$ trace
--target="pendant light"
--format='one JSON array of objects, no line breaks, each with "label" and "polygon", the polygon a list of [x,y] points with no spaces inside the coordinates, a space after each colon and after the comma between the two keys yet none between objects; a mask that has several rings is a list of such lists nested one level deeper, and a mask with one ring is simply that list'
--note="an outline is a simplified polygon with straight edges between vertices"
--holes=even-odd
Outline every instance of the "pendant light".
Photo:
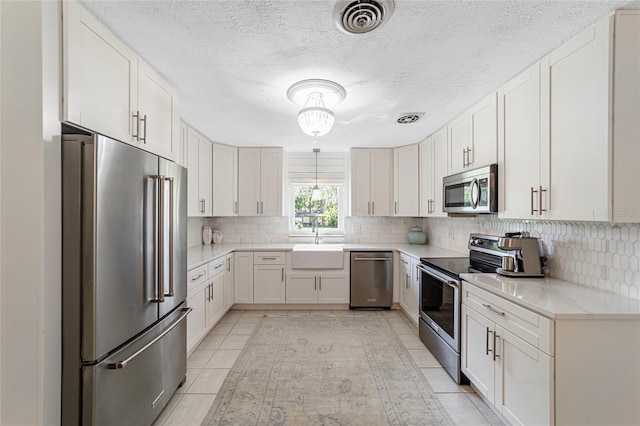
[{"label": "pendant light", "polygon": [[320,152],[320,148],[314,148],[313,151],[315,154],[315,185],[312,190],[311,200],[314,201],[318,201],[322,199],[320,189],[318,185],[317,178],[318,167],[317,162],[318,153]]},{"label": "pendant light", "polygon": [[342,86],[335,82],[329,80],[319,79],[307,79],[295,83],[290,86],[287,91],[287,97],[294,103],[302,107],[298,114],[298,123],[301,130],[306,134],[313,137],[319,137],[325,135],[330,132],[335,122],[335,118],[333,112],[330,108],[342,102],[346,96],[346,90]]}]

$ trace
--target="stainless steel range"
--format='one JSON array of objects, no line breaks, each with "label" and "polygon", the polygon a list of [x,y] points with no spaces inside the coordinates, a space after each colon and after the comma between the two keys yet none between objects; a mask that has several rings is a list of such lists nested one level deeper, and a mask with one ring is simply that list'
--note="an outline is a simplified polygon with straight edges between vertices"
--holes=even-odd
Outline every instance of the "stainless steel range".
[{"label": "stainless steel range", "polygon": [[497,246],[499,237],[477,234],[471,234],[469,240],[468,247],[470,251],[469,257],[447,258],[421,258],[420,270],[419,325],[419,337],[457,383],[467,383],[468,379],[461,373],[460,341],[461,281],[458,274],[465,273],[495,273],[497,268],[501,267],[501,258],[510,254]]}]

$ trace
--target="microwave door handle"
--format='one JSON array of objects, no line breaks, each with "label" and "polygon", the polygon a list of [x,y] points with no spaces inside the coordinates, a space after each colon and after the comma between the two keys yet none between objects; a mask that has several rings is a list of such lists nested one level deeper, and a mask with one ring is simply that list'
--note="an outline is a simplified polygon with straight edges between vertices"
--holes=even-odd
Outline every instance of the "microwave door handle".
[{"label": "microwave door handle", "polygon": [[[476,209],[478,206],[480,198],[480,187],[477,178],[473,178],[472,183],[471,181],[469,192],[470,202],[473,209]],[[476,188],[474,191],[474,187]]]}]

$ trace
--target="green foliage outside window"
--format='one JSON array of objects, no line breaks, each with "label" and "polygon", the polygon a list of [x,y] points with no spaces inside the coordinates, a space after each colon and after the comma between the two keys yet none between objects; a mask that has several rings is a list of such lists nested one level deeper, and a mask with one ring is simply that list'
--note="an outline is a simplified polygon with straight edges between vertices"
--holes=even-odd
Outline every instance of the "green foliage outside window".
[{"label": "green foliage outside window", "polygon": [[325,185],[319,186],[322,200],[316,201],[311,200],[313,185],[293,185],[292,189],[294,197],[294,208],[295,212],[294,223],[296,229],[313,229],[317,217],[318,228],[333,229],[337,229],[339,225],[338,220],[339,215],[338,194],[338,186]]}]

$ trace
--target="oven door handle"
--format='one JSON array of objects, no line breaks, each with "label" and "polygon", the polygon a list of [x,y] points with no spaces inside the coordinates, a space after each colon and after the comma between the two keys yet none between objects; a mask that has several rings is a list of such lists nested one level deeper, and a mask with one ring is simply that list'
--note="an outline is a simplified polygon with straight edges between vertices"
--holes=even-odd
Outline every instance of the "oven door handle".
[{"label": "oven door handle", "polygon": [[419,270],[427,274],[452,287],[456,289],[459,289],[460,287],[459,283],[457,281],[449,280],[443,280],[440,278],[431,274],[429,270],[424,266],[420,264],[416,266]]}]

